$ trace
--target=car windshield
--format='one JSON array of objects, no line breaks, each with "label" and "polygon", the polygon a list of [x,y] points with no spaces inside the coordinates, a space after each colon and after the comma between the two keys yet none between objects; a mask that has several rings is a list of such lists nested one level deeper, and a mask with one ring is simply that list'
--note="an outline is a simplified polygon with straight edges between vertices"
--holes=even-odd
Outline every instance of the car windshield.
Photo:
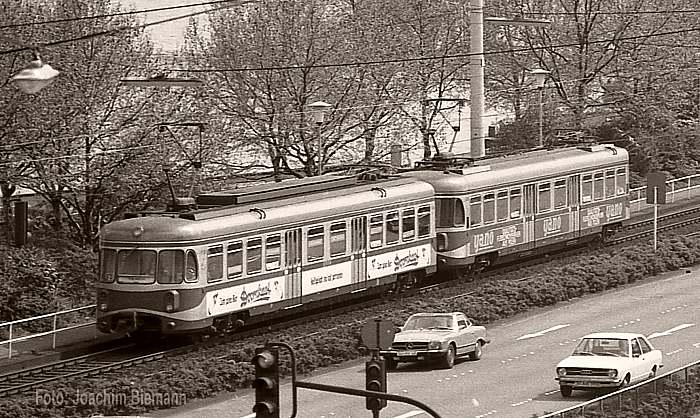
[{"label": "car windshield", "polygon": [[629,353],[629,344],[626,339],[608,338],[584,338],[579,343],[574,350],[573,355],[587,356],[605,356],[628,357]]},{"label": "car windshield", "polygon": [[452,330],[452,317],[444,315],[436,315],[434,316],[415,316],[408,319],[403,329],[404,331],[409,330],[436,329]]}]

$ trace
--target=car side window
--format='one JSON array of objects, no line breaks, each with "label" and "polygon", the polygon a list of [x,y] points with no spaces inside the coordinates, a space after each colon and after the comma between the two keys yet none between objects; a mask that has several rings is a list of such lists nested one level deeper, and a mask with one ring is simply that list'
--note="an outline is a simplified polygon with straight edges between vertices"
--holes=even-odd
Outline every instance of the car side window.
[{"label": "car side window", "polygon": [[649,345],[645,340],[640,338],[638,340],[641,347],[642,353],[647,353],[653,350],[651,348]]},{"label": "car side window", "polygon": [[633,357],[642,355],[641,354],[641,349],[639,343],[637,339],[634,339],[632,342],[632,353]]},{"label": "car side window", "polygon": [[458,327],[459,329],[466,328],[467,326],[467,322],[465,320],[461,319],[459,319],[458,322]]}]

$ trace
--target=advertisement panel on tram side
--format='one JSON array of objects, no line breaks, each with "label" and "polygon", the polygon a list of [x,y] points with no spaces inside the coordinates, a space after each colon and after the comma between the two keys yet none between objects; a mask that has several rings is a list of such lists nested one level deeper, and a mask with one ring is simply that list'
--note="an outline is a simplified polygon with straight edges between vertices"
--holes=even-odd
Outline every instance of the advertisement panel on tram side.
[{"label": "advertisement panel on tram side", "polygon": [[535,222],[535,236],[537,240],[544,239],[573,232],[572,213],[568,212],[549,215],[538,215],[538,216]]},{"label": "advertisement panel on tram side", "polygon": [[367,266],[367,273],[368,279],[375,279],[390,275],[428,267],[435,263],[435,258],[432,253],[431,244],[423,244],[416,246],[387,252],[368,257]]},{"label": "advertisement panel on tram side", "polygon": [[470,240],[467,244],[467,255],[473,255],[502,249],[522,244],[526,241],[522,223],[508,225],[492,228],[486,228],[476,229],[470,232]]},{"label": "advertisement panel on tram side", "polygon": [[284,299],[284,277],[275,277],[241,285],[223,288],[207,292],[206,296],[207,316],[215,316],[266,304],[280,301]]},{"label": "advertisement panel on tram side", "polygon": [[621,221],[627,218],[628,209],[623,198],[615,201],[611,201],[607,203],[602,203],[581,209],[579,213],[581,218],[581,229],[596,227],[602,225]]},{"label": "advertisement panel on tram side", "polygon": [[302,272],[302,295],[309,295],[320,292],[349,285],[352,283],[351,271],[352,271],[350,261]]}]

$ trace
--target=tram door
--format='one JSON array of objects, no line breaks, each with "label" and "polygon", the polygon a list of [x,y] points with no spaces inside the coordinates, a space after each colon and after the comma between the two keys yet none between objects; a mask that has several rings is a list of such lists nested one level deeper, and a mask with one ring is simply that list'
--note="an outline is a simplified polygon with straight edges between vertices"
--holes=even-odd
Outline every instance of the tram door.
[{"label": "tram door", "polygon": [[295,304],[301,303],[302,287],[301,285],[302,281],[302,229],[294,229],[285,232],[285,264],[284,268],[285,280],[285,298],[291,301]]},{"label": "tram door", "polygon": [[526,184],[523,193],[524,198],[523,205],[523,213],[525,222],[524,225],[524,231],[525,241],[528,248],[534,248],[536,239],[535,232],[536,195],[536,184]]},{"label": "tram door", "polygon": [[571,230],[577,238],[580,234],[580,220],[579,216],[580,208],[580,191],[579,187],[580,183],[580,175],[573,175],[568,177],[567,182],[568,200],[569,204]]},{"label": "tram door", "polygon": [[361,289],[366,287],[367,273],[367,260],[366,256],[367,242],[367,217],[356,217],[351,220],[351,273],[353,289]]}]

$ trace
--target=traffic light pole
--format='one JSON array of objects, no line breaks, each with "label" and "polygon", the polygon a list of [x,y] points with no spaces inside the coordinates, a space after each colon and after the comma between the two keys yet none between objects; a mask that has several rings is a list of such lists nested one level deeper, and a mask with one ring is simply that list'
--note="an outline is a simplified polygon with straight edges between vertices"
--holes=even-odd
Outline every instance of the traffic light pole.
[{"label": "traffic light pole", "polygon": [[[314,390],[357,396],[365,398],[376,398],[388,401],[394,401],[409,404],[421,409],[435,418],[441,418],[440,415],[427,405],[417,400],[408,397],[380,392],[356,389],[301,381],[296,381],[296,371],[295,356],[292,347],[285,343],[279,342],[272,342],[265,345],[272,347],[282,347],[289,351],[291,362],[292,396],[292,411],[291,418],[296,418],[297,412],[297,388],[304,388]],[[373,418],[379,418],[379,410],[373,410]]]}]

